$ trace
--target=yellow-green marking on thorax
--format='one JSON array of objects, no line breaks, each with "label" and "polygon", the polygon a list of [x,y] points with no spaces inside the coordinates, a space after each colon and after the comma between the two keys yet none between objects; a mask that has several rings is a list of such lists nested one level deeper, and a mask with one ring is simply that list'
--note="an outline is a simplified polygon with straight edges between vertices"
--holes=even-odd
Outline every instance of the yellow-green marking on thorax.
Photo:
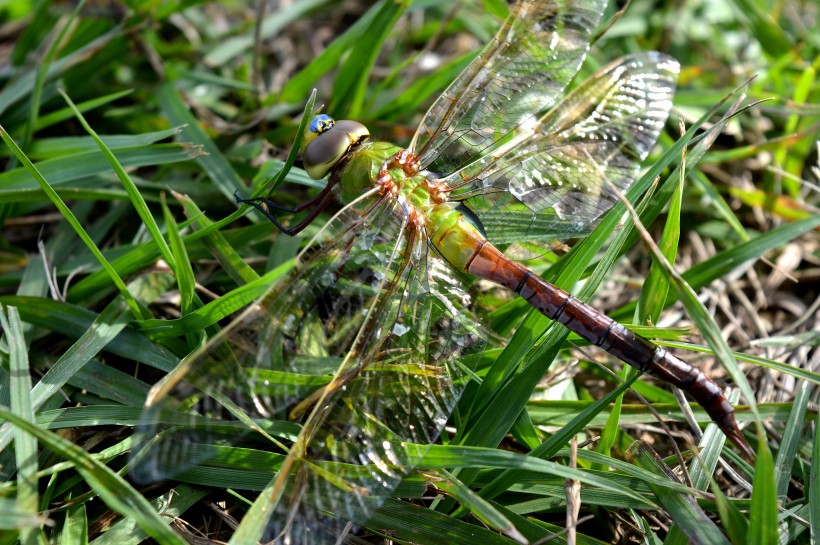
[{"label": "yellow-green marking on thorax", "polygon": [[468,263],[485,239],[478,229],[457,209],[455,204],[434,197],[431,191],[432,183],[421,173],[408,175],[400,165],[391,166],[390,160],[403,150],[399,146],[383,141],[370,142],[368,130],[358,122],[345,120],[334,122],[329,116],[319,115],[312,121],[304,152],[305,169],[312,178],[321,178],[330,173],[335,182],[339,184],[339,197],[343,203],[350,204],[367,192],[380,185],[379,178],[384,173],[382,169],[387,165],[387,184],[380,193],[356,203],[355,210],[363,215],[386,194],[390,194],[401,203],[399,210],[425,227],[429,240],[446,260],[456,269],[466,271]]}]

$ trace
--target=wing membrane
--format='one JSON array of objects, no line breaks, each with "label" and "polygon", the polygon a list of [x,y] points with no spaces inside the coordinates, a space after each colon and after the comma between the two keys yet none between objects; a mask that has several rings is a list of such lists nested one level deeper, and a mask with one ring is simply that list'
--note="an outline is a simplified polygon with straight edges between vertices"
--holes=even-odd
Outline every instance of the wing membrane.
[{"label": "wing membrane", "polygon": [[[326,460],[334,475],[344,475],[344,483],[329,481],[311,467],[302,465],[300,479],[304,486],[300,509],[289,530],[296,543],[313,543],[320,528],[331,544],[349,520],[357,527],[390,493],[404,474],[418,463],[421,450],[410,455],[399,445],[406,441],[424,445],[433,442],[438,436],[461,393],[464,383],[461,369],[453,362],[466,353],[480,349],[484,336],[468,309],[471,302],[460,281],[437,255],[430,255],[424,234],[416,233],[405,238],[406,247],[397,249],[396,273],[360,330],[361,337],[351,351],[349,371],[355,370],[357,376],[346,383],[343,395],[334,396],[318,406],[314,415],[322,415],[323,422],[306,446],[307,460]],[[311,507],[318,500],[335,516],[331,517]],[[354,493],[359,489],[366,490],[365,494]]]},{"label": "wing membrane", "polygon": [[[484,338],[470,311],[471,299],[462,281],[437,254],[430,254],[425,233],[408,229],[394,213],[395,201],[384,199],[365,218],[351,212],[329,227],[341,232],[316,251],[308,251],[294,274],[245,312],[187,364],[186,376],[169,390],[169,394],[148,409],[139,433],[144,441],[156,441],[137,470],[147,480],[172,477],[194,466],[207,466],[215,444],[236,445],[282,453],[276,488],[281,499],[270,508],[271,518],[265,533],[268,539],[287,537],[284,542],[295,544],[335,543],[348,521],[358,528],[417,462],[418,450],[410,457],[400,446],[401,442],[428,444],[437,438],[465,384],[457,360],[466,353],[480,349]],[[283,421],[296,414],[301,430]],[[176,416],[175,426],[168,426],[169,414]],[[262,432],[277,433],[266,439]]]},{"label": "wing membrane", "polygon": [[641,163],[654,145],[671,109],[679,67],[674,58],[651,51],[625,57],[606,67],[578,87],[550,112],[538,121],[529,137],[512,143],[496,155],[485,156],[462,170],[444,179],[453,190],[451,197],[468,205],[480,218],[490,240],[497,244],[512,242],[564,239],[588,233],[617,200],[616,190],[625,192],[635,179]]},{"label": "wing membrane", "polygon": [[606,5],[606,0],[532,0],[518,2],[493,40],[432,105],[419,127],[409,148],[420,157],[422,167],[443,176],[459,170],[484,154],[491,153],[495,146],[507,141],[520,132],[526,132],[539,114],[552,104],[576,74],[589,48],[589,42]]}]

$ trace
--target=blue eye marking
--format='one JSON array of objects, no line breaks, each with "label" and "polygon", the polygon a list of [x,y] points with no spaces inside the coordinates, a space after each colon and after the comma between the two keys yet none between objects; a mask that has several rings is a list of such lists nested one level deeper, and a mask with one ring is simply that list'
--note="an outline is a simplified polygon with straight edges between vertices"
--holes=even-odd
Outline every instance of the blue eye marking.
[{"label": "blue eye marking", "polygon": [[330,129],[336,123],[329,115],[323,114],[319,114],[313,118],[309,126],[309,130],[314,133],[320,134]]}]

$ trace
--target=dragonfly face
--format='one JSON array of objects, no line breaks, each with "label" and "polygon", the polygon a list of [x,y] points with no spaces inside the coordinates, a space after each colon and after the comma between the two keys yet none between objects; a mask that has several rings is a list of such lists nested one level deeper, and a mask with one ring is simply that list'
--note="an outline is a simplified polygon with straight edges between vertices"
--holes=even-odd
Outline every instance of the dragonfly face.
[{"label": "dragonfly face", "polygon": [[327,115],[322,114],[314,118],[310,124],[303,155],[304,168],[310,177],[317,180],[323,178],[346,157],[369,138],[369,132],[365,126],[356,121],[344,120],[336,122]]}]

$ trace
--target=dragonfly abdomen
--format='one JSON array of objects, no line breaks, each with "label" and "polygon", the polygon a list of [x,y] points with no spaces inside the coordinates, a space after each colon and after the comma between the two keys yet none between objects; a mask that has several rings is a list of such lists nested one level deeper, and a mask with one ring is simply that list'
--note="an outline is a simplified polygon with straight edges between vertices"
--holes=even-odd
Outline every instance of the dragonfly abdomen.
[{"label": "dragonfly abdomen", "polygon": [[466,270],[475,275],[498,283],[514,291],[545,316],[561,323],[588,341],[636,368],[686,391],[697,401],[728,438],[741,449],[746,457],[751,458],[755,455],[737,426],[733,408],[716,383],[698,369],[579,300],[563,290],[549,283],[525,267],[509,259],[490,243],[484,240],[467,263]]}]

